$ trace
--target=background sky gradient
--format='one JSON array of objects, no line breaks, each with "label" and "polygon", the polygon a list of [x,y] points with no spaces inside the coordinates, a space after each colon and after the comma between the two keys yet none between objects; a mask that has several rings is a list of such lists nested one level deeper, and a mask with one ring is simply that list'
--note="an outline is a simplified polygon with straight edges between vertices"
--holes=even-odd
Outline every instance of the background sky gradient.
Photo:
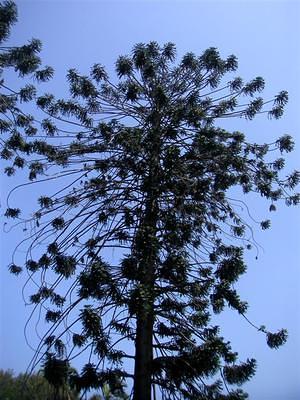
[{"label": "background sky gradient", "polygon": [[[114,63],[119,54],[128,54],[135,43],[155,40],[161,44],[171,41],[177,45],[178,57],[190,51],[200,54],[208,47],[217,47],[223,57],[234,54],[239,58],[238,74],[247,81],[259,75],[265,78],[266,86],[263,97],[270,98],[281,90],[288,90],[290,98],[284,117],[278,121],[269,121],[264,114],[251,122],[232,119],[221,125],[231,130],[242,130],[250,141],[260,143],[272,141],[286,133],[291,134],[296,140],[296,150],[287,157],[287,171],[299,168],[300,144],[300,111],[300,51],[299,47],[300,27],[300,1],[226,1],[221,1],[105,0],[92,1],[18,0],[17,4],[19,12],[19,23],[15,26],[10,40],[12,44],[21,44],[33,37],[43,41],[42,62],[55,68],[55,77],[50,83],[42,86],[40,90],[52,92],[58,97],[67,95],[67,86],[65,76],[68,68],[75,68],[85,75],[94,63],[100,63],[106,66],[109,72],[113,70]],[[258,325],[264,324],[271,332],[283,327],[289,330],[289,339],[286,345],[276,351],[267,347],[264,336],[255,331],[249,324],[233,311],[226,311],[217,319],[225,338],[232,341],[233,348],[240,353],[240,359],[255,357],[259,363],[256,375],[244,388],[249,392],[251,400],[298,400],[300,396],[300,293],[299,264],[300,254],[299,225],[300,219],[299,210],[278,204],[278,211],[269,215],[268,206],[263,200],[250,196],[245,198],[256,220],[271,218],[273,227],[264,233],[255,228],[255,237],[261,247],[256,261],[256,251],[247,254],[248,272],[237,285],[242,298],[250,303],[248,317]],[[18,372],[25,370],[33,353],[25,343],[23,329],[31,308],[24,306],[21,293],[25,275],[17,278],[9,274],[6,268],[15,245],[22,237],[22,229],[1,234],[0,305],[0,368],[10,368]],[[13,206],[33,207],[37,195],[34,186],[27,192],[18,191],[12,199]],[[5,212],[5,199],[10,188],[24,178],[20,176],[13,179],[1,178],[1,215]]]}]

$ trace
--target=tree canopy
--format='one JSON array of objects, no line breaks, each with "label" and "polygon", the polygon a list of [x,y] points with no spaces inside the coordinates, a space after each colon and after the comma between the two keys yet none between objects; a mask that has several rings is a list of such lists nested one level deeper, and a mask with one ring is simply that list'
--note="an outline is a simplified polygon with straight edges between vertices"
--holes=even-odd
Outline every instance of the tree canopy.
[{"label": "tree canopy", "polygon": [[[238,355],[221,335],[220,328],[214,324],[213,316],[228,306],[246,318],[247,304],[240,297],[234,285],[246,270],[243,252],[255,246],[250,218],[239,212],[238,202],[246,202],[246,193],[255,193],[269,201],[269,211],[276,211],[276,202],[284,200],[288,206],[298,204],[300,196],[293,191],[299,180],[298,171],[283,177],[284,159],[281,154],[293,150],[293,139],[286,134],[270,143],[254,144],[241,132],[227,130],[219,126],[223,118],[244,118],[251,120],[260,113],[276,119],[281,117],[288,99],[287,92],[282,91],[271,100],[260,97],[265,82],[260,76],[247,83],[233,75],[239,66],[233,54],[223,60],[216,48],[209,48],[199,56],[187,52],[177,64],[175,44],[169,43],[162,46],[152,42],[134,46],[131,55],[119,57],[115,64],[116,78],[111,80],[102,65],[96,63],[87,77],[72,68],[67,75],[70,91],[70,99],[56,99],[52,93],[36,96],[35,101],[43,120],[22,112],[17,102],[23,98],[19,91],[11,108],[5,108],[1,131],[5,140],[1,155],[8,163],[5,172],[10,176],[23,167],[28,173],[29,182],[38,182],[55,183],[54,191],[39,197],[37,210],[32,217],[24,217],[20,208],[8,207],[5,214],[27,229],[30,242],[24,264],[30,280],[37,289],[29,299],[37,313],[43,313],[50,326],[40,342],[32,367],[43,361],[46,377],[50,383],[65,382],[70,363],[76,357],[86,353],[86,362],[81,372],[71,378],[81,392],[108,384],[113,394],[122,395],[124,379],[133,379],[133,400],[150,400],[158,386],[163,399],[245,399],[248,395],[239,387],[255,374],[255,359],[238,360]],[[276,349],[286,341],[287,333],[284,329],[272,334],[263,326],[256,329],[266,335],[267,345]],[[16,274],[22,273],[23,266],[13,260],[9,270]],[[112,264],[109,249],[116,249],[118,262]],[[261,230],[269,228],[270,220],[260,222]],[[16,112],[19,118],[11,119],[9,115]]]},{"label": "tree canopy", "polygon": [[14,375],[13,371],[6,371],[0,370],[0,396],[1,400],[78,400],[79,398],[78,394],[73,391],[69,388],[62,388],[58,391],[51,385],[47,382],[42,373],[43,372],[31,374],[31,376],[21,373],[16,376]]},{"label": "tree canopy", "polygon": [[[46,380],[42,371],[29,375],[21,373],[16,376],[13,371],[9,370],[8,371],[0,370],[0,396],[1,400],[79,400],[79,395],[70,385],[62,387],[58,390]],[[125,397],[121,397],[117,398],[110,393],[110,388],[106,386],[102,388],[103,396],[96,394],[92,395],[88,400],[118,400],[125,399]]]}]

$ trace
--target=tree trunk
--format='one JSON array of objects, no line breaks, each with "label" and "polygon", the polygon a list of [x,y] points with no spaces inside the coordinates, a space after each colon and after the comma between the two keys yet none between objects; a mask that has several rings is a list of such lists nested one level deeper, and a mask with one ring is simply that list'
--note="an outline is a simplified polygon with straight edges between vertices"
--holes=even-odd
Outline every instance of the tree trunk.
[{"label": "tree trunk", "polygon": [[152,312],[149,312],[144,315],[141,314],[137,316],[136,346],[135,362],[134,381],[134,393],[133,400],[151,400],[151,371],[153,355],[152,341],[153,329],[153,317]]},{"label": "tree trunk", "polygon": [[137,242],[139,250],[140,273],[139,290],[139,295],[137,307],[136,337],[135,346],[136,350],[135,357],[134,382],[134,391],[133,400],[151,400],[151,375],[153,355],[153,327],[154,319],[153,314],[155,271],[156,257],[157,257],[154,237],[156,229],[156,223],[157,213],[155,214],[157,201],[147,203],[146,211],[144,221],[137,238]]},{"label": "tree trunk", "polygon": [[151,133],[151,140],[152,146],[148,160],[150,168],[146,186],[147,188],[145,210],[144,216],[139,228],[136,239],[137,253],[139,264],[140,275],[139,282],[139,301],[137,314],[136,329],[134,379],[133,400],[151,400],[152,360],[153,362],[153,335],[154,313],[153,314],[154,300],[155,268],[157,263],[158,251],[156,239],[159,208],[158,204],[160,180],[159,176],[160,169],[159,158],[160,150],[159,123],[157,118],[156,127]]}]

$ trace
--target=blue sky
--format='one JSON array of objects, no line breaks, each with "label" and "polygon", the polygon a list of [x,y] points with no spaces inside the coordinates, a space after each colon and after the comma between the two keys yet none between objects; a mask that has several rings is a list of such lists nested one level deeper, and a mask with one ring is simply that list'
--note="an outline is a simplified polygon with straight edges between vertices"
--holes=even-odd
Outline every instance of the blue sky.
[{"label": "blue sky", "polygon": [[[284,118],[278,121],[271,121],[262,115],[250,123],[232,119],[226,123],[226,128],[234,130],[241,129],[250,141],[260,142],[269,141],[286,133],[292,134],[296,141],[296,151],[288,156],[287,169],[299,168],[300,143],[299,128],[300,81],[299,77],[300,63],[299,39],[300,35],[300,1],[260,1],[192,1],[120,0],[76,1],[18,0],[19,21],[13,32],[11,43],[20,44],[33,37],[41,39],[43,43],[42,59],[44,63],[53,66],[56,72],[54,78],[46,88],[58,96],[65,96],[67,88],[65,75],[68,68],[75,68],[85,74],[94,63],[99,62],[111,70],[118,55],[129,53],[134,43],[154,40],[162,44],[170,41],[176,43],[179,57],[189,50],[199,54],[208,47],[217,47],[223,57],[233,53],[239,58],[238,74],[247,80],[259,75],[266,79],[264,97],[269,98],[281,90],[288,90],[290,99]],[[272,216],[272,229],[262,233],[257,228],[256,239],[262,247],[257,261],[253,252],[248,257],[248,272],[239,285],[241,296],[250,303],[249,318],[259,325],[264,324],[273,331],[285,326],[289,332],[289,342],[277,351],[268,348],[263,337],[232,312],[225,312],[220,321],[223,327],[224,336],[233,343],[233,348],[240,352],[241,358],[254,357],[259,361],[257,374],[245,388],[250,394],[250,399],[261,400],[295,400],[300,398],[300,322],[299,225],[300,219],[298,210],[279,205],[277,213],[268,216],[266,204],[251,197],[247,200],[257,220]],[[21,296],[22,280],[9,275],[6,271],[9,256],[21,233],[13,230],[10,234],[2,234],[1,269],[1,309],[0,368],[12,368],[16,371],[25,370],[32,354],[24,341],[23,328],[30,309],[25,307]],[[1,203],[5,206],[5,197],[10,187],[20,179],[13,182],[2,178]],[[35,193],[31,192],[26,198],[20,191],[15,197],[16,204],[31,202]]]}]

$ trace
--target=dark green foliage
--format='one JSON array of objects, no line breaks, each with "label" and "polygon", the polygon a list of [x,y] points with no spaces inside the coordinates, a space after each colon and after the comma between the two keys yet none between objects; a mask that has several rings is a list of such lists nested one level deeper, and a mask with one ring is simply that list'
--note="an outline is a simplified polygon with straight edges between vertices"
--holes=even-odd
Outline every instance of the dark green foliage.
[{"label": "dark green foliage", "polygon": [[256,360],[252,359],[246,362],[239,365],[225,366],[224,369],[223,373],[226,380],[229,384],[236,384],[240,385],[244,383],[248,380],[254,375],[256,366]]},{"label": "dark green foliage", "polygon": [[[72,386],[76,380],[77,372],[70,368],[67,385],[58,389],[49,384],[47,380],[45,379],[43,371],[29,375],[23,374],[22,373],[16,376],[11,370],[0,370],[0,396],[1,400],[80,400],[80,395]],[[103,395],[95,394],[88,397],[89,400],[116,400],[121,399],[125,400],[129,398],[126,394],[118,393],[118,389],[113,384],[112,389],[107,383],[100,389]],[[125,387],[123,381],[121,384],[122,388]]]},{"label": "dark green foliage", "polygon": [[7,208],[6,213],[5,211],[5,216],[9,218],[18,218],[20,214],[20,209],[12,208]]},{"label": "dark green foliage", "polygon": [[44,375],[48,382],[54,386],[54,387],[58,387],[62,386],[66,383],[68,378],[69,368],[70,368],[67,361],[63,360],[56,359],[53,355],[48,353],[44,365]]},{"label": "dark green foliage", "polygon": [[47,382],[43,375],[42,371],[31,375],[21,374],[15,376],[12,371],[6,371],[0,370],[0,398],[4,400],[79,400],[79,396],[74,391],[64,392],[62,390],[56,391],[54,387]]},{"label": "dark green foliage", "polygon": [[22,267],[18,266],[14,264],[11,264],[9,267],[10,272],[16,275],[19,275],[22,271]]},{"label": "dark green foliage", "polygon": [[276,333],[267,332],[267,343],[270,348],[277,348],[284,344],[286,342],[288,335],[286,330],[284,329],[282,329]]},{"label": "dark green foliage", "polygon": [[72,256],[61,255],[57,255],[55,258],[55,272],[62,275],[66,278],[68,278],[75,273],[76,267],[76,259]]},{"label": "dark green foliage", "polygon": [[[299,180],[299,172],[294,172],[285,179],[280,175],[284,159],[269,159],[274,152],[290,152],[294,146],[291,137],[285,136],[269,144],[250,143],[240,131],[229,131],[217,126],[221,118],[239,117],[250,119],[266,111],[271,118],[280,118],[287,100],[287,92],[280,92],[271,102],[255,96],[264,89],[264,81],[260,76],[245,84],[239,77],[224,78],[237,69],[237,59],[232,55],[223,60],[214,47],[198,56],[188,52],[178,64],[174,64],[176,53],[175,45],[169,43],[162,47],[153,42],[135,45],[131,56],[121,56],[116,63],[117,83],[111,83],[103,67],[96,63],[89,76],[82,76],[73,68],[67,75],[71,96],[70,100],[57,100],[47,93],[36,100],[37,106],[48,115],[42,122],[38,141],[33,134],[36,123],[31,118],[19,119],[12,134],[5,124],[0,127],[7,136],[6,146],[1,155],[8,163],[15,151],[23,161],[13,159],[14,166],[29,168],[29,180],[37,179],[46,172],[51,179],[65,179],[53,195],[40,197],[34,220],[37,227],[26,264],[31,273],[42,274],[41,286],[30,300],[35,304],[44,304],[46,321],[53,324],[38,351],[46,356],[45,373],[49,382],[62,384],[67,380],[69,360],[87,350],[87,361],[81,373],[72,377],[77,388],[84,391],[108,384],[113,394],[122,394],[122,381],[127,378],[134,378],[134,400],[149,400],[151,384],[159,385],[165,399],[246,399],[247,395],[240,389],[228,389],[228,385],[241,385],[255,373],[255,360],[238,363],[238,356],[220,334],[220,329],[212,324],[211,317],[229,306],[243,316],[247,310],[247,303],[241,299],[234,285],[247,270],[242,253],[252,245],[252,231],[246,216],[240,215],[231,194],[240,186],[245,194],[253,192],[265,198],[271,211],[275,211],[275,202],[285,200],[288,205],[297,204],[300,197],[293,191]],[[122,361],[133,358],[122,344],[128,341],[135,343],[136,356],[134,376],[127,372]],[[275,334],[256,328],[266,335],[268,346],[276,348],[286,340],[285,330]],[[114,266],[105,251],[111,247],[123,252]],[[19,209],[8,208],[6,215],[18,219]],[[20,100],[29,99],[34,95],[28,87]],[[270,227],[270,220],[260,223],[262,230]],[[70,279],[69,288],[61,284],[66,278]],[[9,175],[16,171],[6,170]]]},{"label": "dark green foliage", "polygon": [[[1,157],[5,159],[9,159],[16,155],[14,166],[20,168],[24,168],[24,159],[17,154],[17,150],[21,147],[24,152],[29,152],[29,147],[17,131],[18,128],[23,128],[26,135],[31,136],[36,132],[36,128],[32,126],[33,121],[33,117],[24,113],[21,108],[21,103],[32,101],[36,96],[36,88],[30,83],[26,84],[21,88],[12,88],[7,86],[6,81],[6,69],[13,69],[22,78],[29,76],[40,82],[49,80],[53,74],[53,69],[47,65],[44,69],[39,69],[41,65],[39,54],[41,50],[41,43],[38,39],[33,39],[25,45],[19,46],[13,46],[5,44],[9,38],[12,25],[17,21],[17,9],[14,1],[5,1],[0,3],[0,109],[1,113],[0,126],[0,133],[6,132],[10,137],[6,141],[5,145],[1,144]],[[5,173],[9,176],[13,175],[15,170],[11,167],[5,169]],[[30,173],[31,179],[36,178],[36,172],[34,168]]]}]

